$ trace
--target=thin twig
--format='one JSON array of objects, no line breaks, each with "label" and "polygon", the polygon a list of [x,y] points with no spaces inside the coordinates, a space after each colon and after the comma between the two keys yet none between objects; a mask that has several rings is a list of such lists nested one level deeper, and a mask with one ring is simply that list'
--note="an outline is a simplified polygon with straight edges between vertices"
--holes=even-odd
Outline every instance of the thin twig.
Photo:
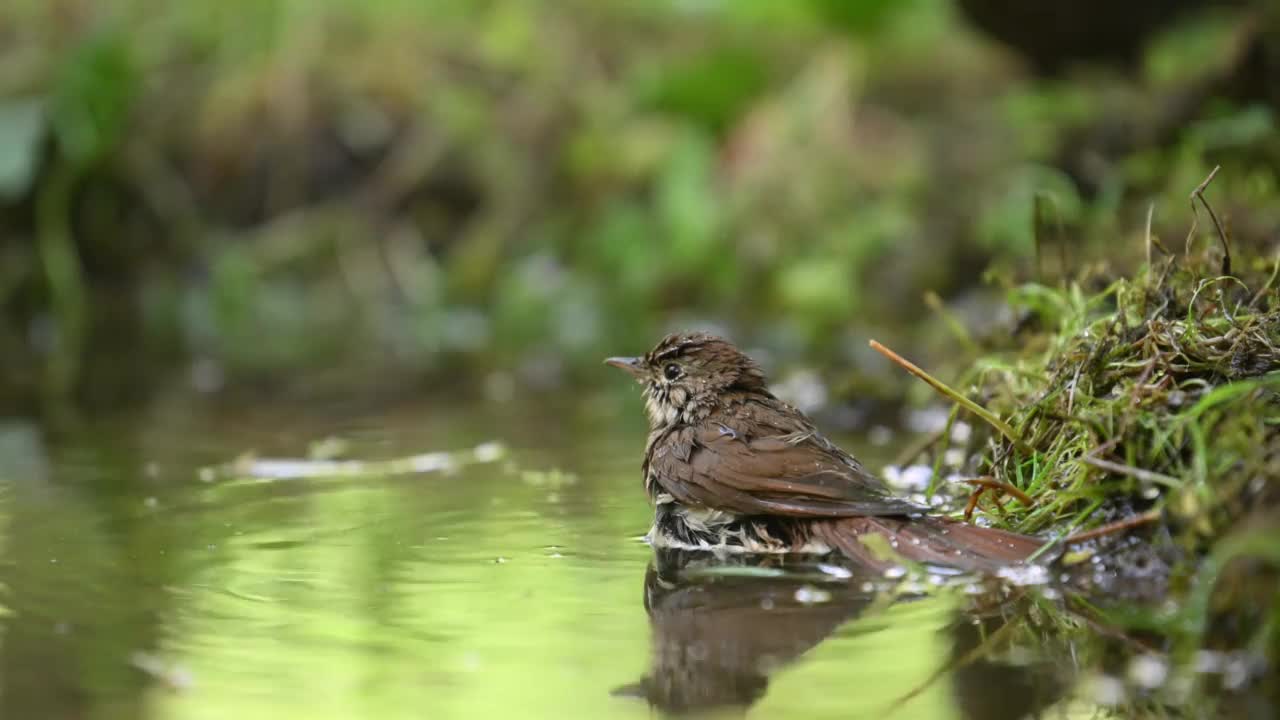
[{"label": "thin twig", "polygon": [[892,465],[901,466],[905,466],[909,464],[919,456],[943,438],[947,431],[946,426],[935,431],[933,431],[923,436],[915,443],[906,447],[893,461]]},{"label": "thin twig", "polygon": [[983,487],[980,487],[970,494],[963,511],[963,517],[965,522],[970,522],[974,513],[978,506],[981,496],[987,489]]},{"label": "thin twig", "polygon": [[1156,522],[1161,518],[1158,511],[1153,510],[1099,527],[1092,530],[1071,535],[1063,539],[1063,544],[1075,544]]},{"label": "thin twig", "polygon": [[[1130,407],[1136,407],[1140,401],[1140,395],[1139,391],[1147,382],[1154,371],[1158,363],[1162,357],[1158,349],[1149,359],[1134,384],[1130,399]],[[1149,341],[1149,335],[1148,338],[1144,338],[1143,343],[1148,345]]]},{"label": "thin twig", "polygon": [[[1030,507],[1033,503],[1032,498],[1017,488],[1011,485],[987,476],[981,478],[969,479],[962,482],[976,486],[976,488],[970,495],[964,509],[963,517],[966,522],[971,521],[973,513],[977,509],[981,497],[989,490],[1007,492],[1014,495],[1026,506]],[[997,495],[994,501],[997,509],[1003,516],[1008,516],[1005,512],[1001,498]]]},{"label": "thin twig", "polygon": [[1033,228],[1034,259],[1036,274],[1036,281],[1043,284],[1045,275],[1043,264],[1044,255],[1043,251],[1044,241],[1042,235],[1045,216],[1044,206],[1046,199],[1044,192],[1036,192],[1033,199]]},{"label": "thin twig", "polygon": [[1018,488],[1008,483],[997,480],[989,476],[986,476],[977,478],[967,479],[962,482],[988,489],[1003,491],[1014,496],[1025,506],[1030,506],[1034,504],[1034,500],[1024,492]]},{"label": "thin twig", "polygon": [[1077,365],[1071,383],[1071,387],[1068,396],[1068,401],[1066,411],[1066,416],[1071,416],[1073,411],[1075,397],[1081,372],[1083,365]]},{"label": "thin twig", "polygon": [[991,653],[993,649],[1002,643],[1023,625],[1009,621],[992,633],[984,640],[959,657],[951,658],[940,666],[927,678],[918,685],[892,702],[886,709],[885,714],[895,713],[908,702],[921,694],[941,678],[958,668],[964,667]]},{"label": "thin twig", "polygon": [[1275,282],[1278,273],[1280,273],[1280,256],[1278,256],[1272,271],[1267,281],[1262,288],[1260,288],[1250,301],[1247,307],[1251,311],[1266,294]]},{"label": "thin twig", "polygon": [[1131,477],[1143,481],[1173,487],[1178,487],[1182,486],[1182,481],[1177,478],[1160,473],[1102,459],[1086,455],[1077,461],[1096,468]]},{"label": "thin twig", "polygon": [[1186,243],[1185,254],[1189,256],[1191,243],[1198,224],[1198,215],[1196,211],[1195,202],[1198,198],[1209,214],[1217,232],[1224,252],[1221,275],[1231,275],[1231,257],[1227,235],[1217,215],[1205,197],[1204,192],[1220,170],[1220,166],[1215,166],[1208,176],[1193,190],[1189,197],[1190,202],[1193,213],[1193,222]]},{"label": "thin twig", "polygon": [[949,311],[942,299],[936,292],[929,290],[924,293],[924,302],[931,310],[937,313],[947,327],[968,352],[976,354],[979,349],[963,323],[953,313]]},{"label": "thin twig", "polygon": [[1152,235],[1151,231],[1154,208],[1154,202],[1149,204],[1146,217],[1145,232],[1146,263],[1149,269],[1151,267],[1152,247]]},{"label": "thin twig", "polygon": [[1012,429],[992,413],[935,378],[925,371],[875,340],[870,340],[870,346],[910,373],[924,381],[944,396],[968,410],[989,424],[1023,452],[1030,453],[1031,449],[1017,437]]},{"label": "thin twig", "polygon": [[1138,638],[1127,635],[1123,629],[1106,623],[1097,617],[1095,610],[1077,596],[1073,595],[1068,598],[1077,609],[1065,609],[1066,614],[1079,619],[1087,625],[1098,635],[1114,638],[1129,646],[1130,650],[1142,653],[1153,653],[1157,651],[1153,645]]}]

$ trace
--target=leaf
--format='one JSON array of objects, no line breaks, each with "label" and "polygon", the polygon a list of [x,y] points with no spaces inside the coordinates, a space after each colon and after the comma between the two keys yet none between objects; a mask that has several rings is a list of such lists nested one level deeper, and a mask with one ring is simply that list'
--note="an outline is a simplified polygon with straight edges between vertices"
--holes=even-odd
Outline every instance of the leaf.
[{"label": "leaf", "polygon": [[46,119],[43,100],[32,98],[13,100],[0,104],[0,199],[13,200],[26,192],[31,185],[38,170],[39,150],[46,131]]},{"label": "leaf", "polygon": [[129,48],[122,36],[107,34],[84,43],[71,52],[61,69],[50,111],[53,126],[62,155],[74,165],[84,167],[92,164],[116,147],[123,138],[132,103],[139,84],[138,72]]},{"label": "leaf", "polygon": [[911,3],[900,0],[863,0],[859,2],[850,2],[846,0],[809,0],[816,13],[828,26],[861,36],[869,36],[883,30],[888,21],[892,19],[896,13],[910,7]]},{"label": "leaf", "polygon": [[819,257],[798,260],[790,264],[778,274],[776,287],[779,299],[783,306],[801,315],[810,316],[815,319],[827,319],[844,317],[852,312],[854,304],[853,287],[856,281],[845,264],[833,259]]},{"label": "leaf", "polygon": [[740,45],[728,44],[706,50],[695,56],[664,64],[642,92],[658,110],[691,120],[702,128],[718,133],[733,125],[735,121],[766,88],[769,81],[768,68],[758,49]]},{"label": "leaf", "polygon": [[985,248],[1030,257],[1035,250],[1035,205],[1039,196],[1043,205],[1051,241],[1056,243],[1067,242],[1070,238],[1058,237],[1058,233],[1081,219],[1084,211],[1083,203],[1072,179],[1056,169],[1034,165],[1019,169],[1003,179],[1004,190],[985,203],[978,220],[977,239]]},{"label": "leaf", "polygon": [[715,257],[721,220],[719,210],[720,205],[713,188],[714,151],[708,139],[699,133],[691,133],[675,147],[656,189],[656,209],[664,227],[666,241],[674,267],[686,271],[697,271]]}]

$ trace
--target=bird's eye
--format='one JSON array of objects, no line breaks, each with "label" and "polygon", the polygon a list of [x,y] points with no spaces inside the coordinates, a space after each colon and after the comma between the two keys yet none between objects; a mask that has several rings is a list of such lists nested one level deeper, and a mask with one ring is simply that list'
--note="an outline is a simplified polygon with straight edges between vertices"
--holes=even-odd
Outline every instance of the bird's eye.
[{"label": "bird's eye", "polygon": [[665,366],[664,371],[664,375],[667,380],[672,381],[678,379],[682,373],[680,366],[674,363],[672,363]]}]

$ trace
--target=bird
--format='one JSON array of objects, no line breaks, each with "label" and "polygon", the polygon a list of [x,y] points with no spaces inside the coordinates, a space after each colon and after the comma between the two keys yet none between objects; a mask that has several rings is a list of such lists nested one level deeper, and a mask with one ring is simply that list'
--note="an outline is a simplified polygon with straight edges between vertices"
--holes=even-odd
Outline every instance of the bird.
[{"label": "bird", "polygon": [[670,333],[643,356],[606,358],[605,363],[629,373],[641,384],[649,428],[642,466],[644,489],[656,513],[647,538],[652,547],[715,552],[837,554],[864,565],[886,568],[896,562],[886,554],[914,562],[966,571],[989,572],[1027,561],[1044,543],[1035,537],[973,525],[934,514],[927,507],[894,495],[885,484],[848,453],[824,436],[804,413],[772,394],[762,367],[727,340],[704,332]]}]

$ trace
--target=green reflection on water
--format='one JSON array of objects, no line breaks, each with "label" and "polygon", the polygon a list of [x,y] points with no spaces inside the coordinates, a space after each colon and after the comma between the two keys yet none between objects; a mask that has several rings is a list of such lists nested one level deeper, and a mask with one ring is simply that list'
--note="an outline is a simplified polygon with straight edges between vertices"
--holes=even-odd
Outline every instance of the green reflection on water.
[{"label": "green reflection on water", "polygon": [[[652,671],[661,621],[646,614],[646,571],[653,554],[638,538],[650,520],[636,475],[641,433],[559,413],[535,423],[521,413],[465,416],[428,408],[357,419],[325,420],[285,408],[246,419],[233,414],[91,428],[85,436],[53,441],[29,434],[23,470],[9,463],[0,507],[5,618],[0,676],[4,717],[309,718],[396,717],[651,717],[648,702],[612,693]],[[751,712],[762,718],[876,716],[921,686],[902,717],[954,717],[948,683],[925,683],[948,656],[944,627],[954,612],[954,599],[936,598],[858,611],[796,661],[778,668]],[[573,484],[549,486],[502,464],[476,466],[455,474],[317,484],[295,481],[243,487],[197,482],[196,466],[253,447],[294,447],[335,430],[355,438],[355,451],[379,454],[468,446],[497,437],[512,440],[515,464],[565,470]],[[675,620],[714,621],[715,616],[693,613]],[[762,633],[776,616],[758,613]]]}]

